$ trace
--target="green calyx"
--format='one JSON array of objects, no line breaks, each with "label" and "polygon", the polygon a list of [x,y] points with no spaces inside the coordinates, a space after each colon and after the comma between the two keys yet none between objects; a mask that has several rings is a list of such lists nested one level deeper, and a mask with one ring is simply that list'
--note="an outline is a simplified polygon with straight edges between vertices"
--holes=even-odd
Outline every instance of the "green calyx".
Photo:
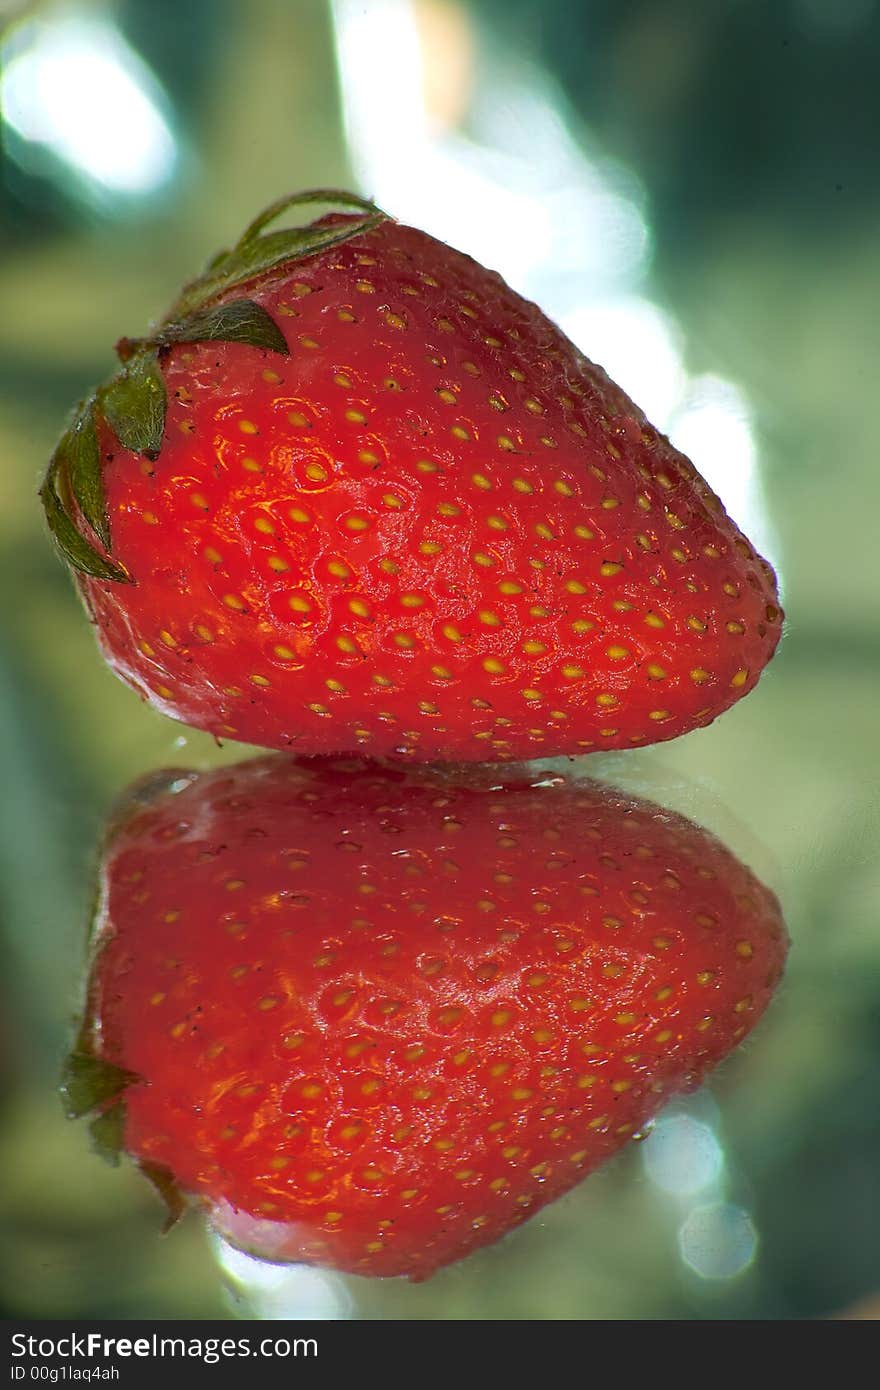
[{"label": "green calyx", "polygon": [[[344,191],[322,189],[286,196],[274,202],[250,223],[234,247],[215,256],[203,274],[185,287],[165,321],[148,338],[121,339],[116,349],[123,368],[78,406],[54,453],[39,493],[50,531],[61,556],[76,570],[98,579],[121,583],[134,583],[133,577],[113,559],[99,438],[99,420],[104,420],[121,446],[154,461],[159,456],[164,436],[167,400],[161,369],[162,354],[177,344],[213,341],[238,343],[287,356],[290,352],[281,329],[263,307],[250,298],[225,298],[238,287],[374,229],[387,217],[369,201]],[[321,203],[355,213],[343,222],[267,231],[268,226],[290,209]]]},{"label": "green calyx", "polygon": [[109,1062],[92,1051],[88,1030],[84,1027],[72,1051],[67,1057],[61,1077],[60,1087],[65,1113],[70,1120],[91,1116],[89,1127],[95,1151],[113,1165],[117,1165],[123,1148],[126,1117],[125,1093],[128,1087],[140,1081],[138,1074]]},{"label": "green calyx", "polygon": [[[94,1151],[108,1163],[117,1166],[124,1150],[127,1113],[125,1094],[128,1087],[143,1080],[138,1074],[108,1062],[91,1051],[88,1029],[84,1027],[63,1068],[60,1087],[66,1116],[72,1120],[91,1115],[89,1129]],[[169,1169],[147,1160],[139,1160],[136,1165],[152,1185],[165,1206],[166,1214],[162,1229],[165,1234],[179,1221],[186,1209],[186,1201]]]},{"label": "green calyx", "polygon": [[129,1086],[140,1080],[137,1074],[109,1062],[77,1047],[67,1058],[61,1080],[61,1090],[68,1118],[78,1118],[104,1107],[110,1102],[118,1100]]}]

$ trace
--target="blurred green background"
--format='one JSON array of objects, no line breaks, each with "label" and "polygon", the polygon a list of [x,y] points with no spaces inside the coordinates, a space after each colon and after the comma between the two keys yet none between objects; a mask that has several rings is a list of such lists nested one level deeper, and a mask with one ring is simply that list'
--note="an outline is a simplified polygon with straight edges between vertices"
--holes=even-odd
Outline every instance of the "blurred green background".
[{"label": "blurred green background", "polygon": [[[0,253],[0,1003],[0,1314],[13,1318],[321,1317],[551,1319],[880,1317],[880,825],[877,674],[880,663],[880,489],[873,401],[880,362],[879,6],[872,0],[236,0],[138,0],[29,4],[0,0],[2,127]],[[794,943],[782,994],[757,1034],[703,1092],[668,1111],[651,1136],[504,1243],[417,1287],[261,1267],[212,1243],[193,1217],[164,1241],[155,1197],[131,1170],[106,1168],[90,1151],[84,1126],[64,1122],[54,1087],[77,1005],[93,846],[106,808],[126,781],[157,764],[207,765],[244,756],[152,714],[104,669],[66,574],[44,536],[35,490],[69,406],[109,368],[114,340],[141,331],[202,262],[280,192],[313,185],[359,187],[388,209],[485,260],[547,309],[697,461],[738,520],[780,569],[788,618],[785,642],[757,692],[712,727],[657,749],[592,758],[590,770],[684,811],[715,831],[781,895]]]}]

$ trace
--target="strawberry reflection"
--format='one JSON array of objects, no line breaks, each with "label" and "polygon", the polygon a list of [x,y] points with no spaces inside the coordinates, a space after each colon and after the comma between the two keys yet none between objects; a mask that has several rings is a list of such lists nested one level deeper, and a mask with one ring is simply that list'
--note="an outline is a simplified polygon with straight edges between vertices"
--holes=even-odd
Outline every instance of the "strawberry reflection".
[{"label": "strawberry reflection", "polygon": [[362,761],[269,757],[208,773],[169,772],[139,784],[117,810],[104,848],[86,1016],[66,1077],[71,1113],[90,1112],[102,1148],[130,1153],[176,1211],[192,1195],[231,1244],[268,1260],[310,1263],[350,1272],[421,1278],[512,1230],[635,1138],[670,1096],[692,1088],[752,1030],[770,1001],[783,967],[788,940],[775,896],[713,836],[679,816],[594,781],[512,770],[403,768]]}]

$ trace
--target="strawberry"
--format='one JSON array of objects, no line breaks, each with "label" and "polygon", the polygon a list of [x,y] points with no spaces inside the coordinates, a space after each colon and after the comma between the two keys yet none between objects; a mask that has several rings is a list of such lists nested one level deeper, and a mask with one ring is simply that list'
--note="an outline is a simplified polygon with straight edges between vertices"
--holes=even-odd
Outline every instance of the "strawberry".
[{"label": "strawberry", "polygon": [[96,1133],[105,1148],[124,1147],[179,1207],[178,1190],[195,1196],[227,1238],[266,1258],[312,1262],[362,1274],[424,1277],[521,1223],[619,1150],[675,1091],[693,1086],[745,1036],[763,1014],[782,970],[787,940],[776,898],[713,837],[679,817],[593,782],[473,770],[275,757],[205,774],[170,773],[165,789],[125,811],[110,837],[103,864],[86,1021],[65,1082],[71,1114],[97,1108]]},{"label": "strawberry", "polygon": [[[651,426],[632,402],[537,310],[476,262],[351,196],[324,194],[282,199],[182,294],[167,320],[146,340],[120,342],[124,370],[81,407],[54,456],[42,493],[53,534],[75,571],[106,657],[116,673],[165,713],[221,737],[305,753],[357,751],[430,760],[509,760],[666,740],[710,721],[753,687],[779,640],[782,619],[773,577],[688,460]],[[320,196],[357,209],[293,231],[265,231],[276,214]]]}]

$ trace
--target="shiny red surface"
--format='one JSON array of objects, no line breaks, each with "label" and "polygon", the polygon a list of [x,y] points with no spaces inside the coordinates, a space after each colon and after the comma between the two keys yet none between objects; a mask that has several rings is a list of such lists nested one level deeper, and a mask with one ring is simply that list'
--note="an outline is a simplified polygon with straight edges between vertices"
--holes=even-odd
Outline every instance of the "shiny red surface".
[{"label": "shiny red surface", "polygon": [[539,312],[476,263],[416,230],[391,223],[245,289],[284,330],[290,357],[232,343],[173,347],[162,360],[170,404],[164,445],[155,464],[120,449],[105,427],[102,433],[114,555],[136,581],[131,586],[80,578],[105,654],[116,672],[169,715],[224,737],[308,753],[358,750],[423,759],[501,760],[622,747],[670,738],[711,720],[753,687],[780,638],[781,620],[772,570],[756,555],[689,462],[649,425],[636,407]]},{"label": "shiny red surface", "polygon": [[360,1273],[425,1275],[498,1237],[564,1192],[630,1140],[672,1092],[693,1086],[759,1021],[781,972],[787,941],[776,898],[714,838],[681,818],[592,782],[532,781],[522,770],[453,772],[270,758],[199,776],[130,813],[106,852],[92,976],[92,1046],[144,1079],[127,1090],[126,1148],[138,1158],[167,1166],[235,1241],[269,1258],[310,1261]]}]

